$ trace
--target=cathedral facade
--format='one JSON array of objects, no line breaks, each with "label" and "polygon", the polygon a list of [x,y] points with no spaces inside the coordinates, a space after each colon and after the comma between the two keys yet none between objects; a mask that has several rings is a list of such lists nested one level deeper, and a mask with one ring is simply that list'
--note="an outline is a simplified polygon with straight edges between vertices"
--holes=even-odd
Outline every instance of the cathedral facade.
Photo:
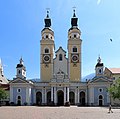
[{"label": "cathedral facade", "polygon": [[9,82],[10,86],[10,102],[11,102],[18,105],[26,105],[24,104],[31,105],[65,105],[70,102],[70,105],[82,105],[80,106],[91,105],[100,106],[109,105],[110,101],[110,97],[107,91],[107,88],[111,86],[112,80],[108,78],[104,75],[104,65],[101,61],[100,57],[98,58],[97,63],[95,67],[95,77],[91,80],[82,81],[81,78],[81,47],[82,43],[81,36],[81,32],[79,28],[78,27],[78,18],[76,17],[75,10],[71,19],[71,27],[68,31],[68,37],[67,41],[68,41],[67,45],[68,51],[68,57],[66,57],[66,52],[60,45],[59,50],[55,51],[55,45],[54,32],[51,28],[51,19],[49,18],[49,14],[47,11],[47,17],[44,19],[45,25],[41,32],[40,49],[40,79],[39,81],[27,80],[26,75],[26,68],[24,65],[23,60],[21,57],[19,64],[17,64],[16,71],[16,78],[15,78]]}]

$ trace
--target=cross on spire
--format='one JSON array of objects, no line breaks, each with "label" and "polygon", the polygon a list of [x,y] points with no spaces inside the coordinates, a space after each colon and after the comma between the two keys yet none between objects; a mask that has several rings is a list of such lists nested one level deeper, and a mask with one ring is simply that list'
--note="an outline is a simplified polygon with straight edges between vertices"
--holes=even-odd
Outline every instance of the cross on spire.
[{"label": "cross on spire", "polygon": [[99,54],[98,61],[97,59],[98,63],[101,63],[101,59]]},{"label": "cross on spire", "polygon": [[76,7],[73,7],[73,17],[76,17],[75,11]]},{"label": "cross on spire", "polygon": [[49,14],[50,8],[46,8],[47,12],[47,17],[45,18],[49,18]]}]

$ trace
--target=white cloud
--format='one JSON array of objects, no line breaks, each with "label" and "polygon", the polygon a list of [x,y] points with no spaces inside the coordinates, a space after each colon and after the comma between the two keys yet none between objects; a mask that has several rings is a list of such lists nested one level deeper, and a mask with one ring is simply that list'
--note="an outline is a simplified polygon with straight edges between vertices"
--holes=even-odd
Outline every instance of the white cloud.
[{"label": "white cloud", "polygon": [[101,0],[97,0],[97,4],[98,6],[101,2]]}]

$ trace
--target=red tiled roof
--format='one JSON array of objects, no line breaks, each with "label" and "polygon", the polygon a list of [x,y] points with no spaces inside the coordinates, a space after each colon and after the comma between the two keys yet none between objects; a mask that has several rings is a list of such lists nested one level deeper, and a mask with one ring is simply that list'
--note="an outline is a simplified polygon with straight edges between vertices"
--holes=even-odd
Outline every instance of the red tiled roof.
[{"label": "red tiled roof", "polygon": [[108,68],[113,74],[117,74],[120,73],[120,68]]}]

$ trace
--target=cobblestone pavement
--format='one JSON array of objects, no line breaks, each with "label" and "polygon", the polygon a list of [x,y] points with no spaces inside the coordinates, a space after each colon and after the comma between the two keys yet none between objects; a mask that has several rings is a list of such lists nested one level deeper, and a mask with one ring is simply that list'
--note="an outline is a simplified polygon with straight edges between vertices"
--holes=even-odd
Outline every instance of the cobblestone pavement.
[{"label": "cobblestone pavement", "polygon": [[78,107],[74,106],[68,107],[44,107],[28,106],[16,106],[6,107],[2,106],[4,107],[0,107],[0,119],[120,119],[120,109],[112,109],[113,111],[113,113],[108,113],[108,108],[104,107]]}]

